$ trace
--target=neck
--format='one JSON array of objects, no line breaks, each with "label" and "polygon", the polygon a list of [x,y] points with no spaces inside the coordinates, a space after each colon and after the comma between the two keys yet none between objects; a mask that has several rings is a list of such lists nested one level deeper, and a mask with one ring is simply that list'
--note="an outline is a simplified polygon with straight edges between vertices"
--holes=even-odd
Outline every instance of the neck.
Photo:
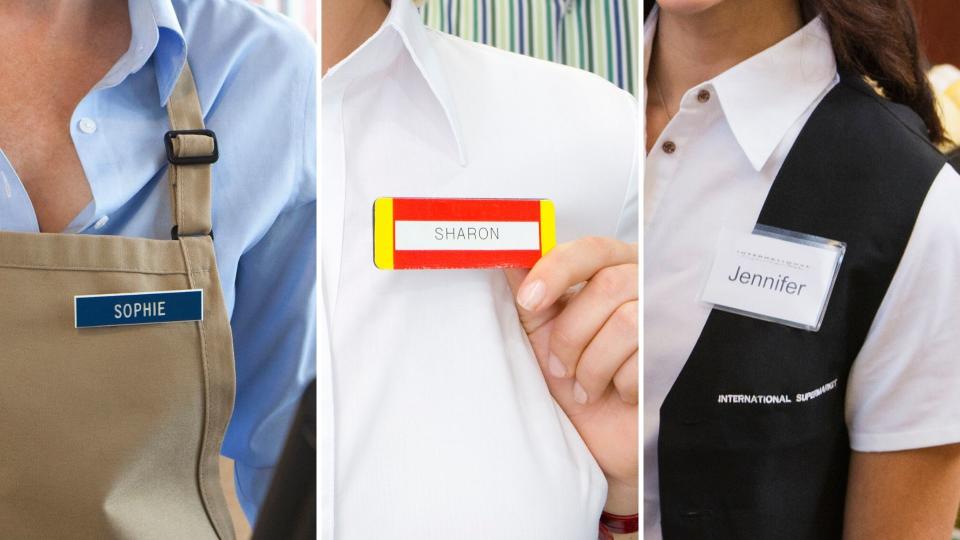
[{"label": "neck", "polygon": [[[389,5],[383,0],[323,0],[322,5],[322,73],[326,73],[328,69],[340,62],[361,45],[378,30],[389,12]],[[394,0],[398,1],[411,1],[409,0]]]},{"label": "neck", "polygon": [[82,41],[99,40],[98,35],[102,35],[105,25],[113,28],[115,23],[126,23],[127,14],[127,0],[35,0],[28,2],[13,0],[0,0],[0,20],[7,24],[0,24],[0,29],[6,33],[27,34],[38,37],[42,35],[63,45],[64,40],[73,40]]},{"label": "neck", "polygon": [[726,0],[706,10],[691,14],[681,14],[661,9],[647,79],[657,85],[664,98],[668,109],[675,111],[686,90],[714,77],[775,44],[800,29],[803,23],[800,3],[796,0]]}]

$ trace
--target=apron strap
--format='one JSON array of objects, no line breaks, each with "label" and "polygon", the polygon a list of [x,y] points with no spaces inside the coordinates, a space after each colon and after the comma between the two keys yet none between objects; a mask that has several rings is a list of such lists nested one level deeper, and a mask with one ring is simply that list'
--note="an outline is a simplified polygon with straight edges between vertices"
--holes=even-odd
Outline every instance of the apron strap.
[{"label": "apron strap", "polygon": [[[168,101],[167,108],[171,129],[164,138],[169,163],[168,176],[171,191],[174,228],[170,235],[178,242],[185,262],[189,287],[203,289],[205,300],[210,295],[209,305],[223,305],[222,292],[214,265],[215,257],[212,240],[203,237],[212,236],[211,199],[212,165],[218,159],[218,148],[215,133],[204,128],[202,111],[194,79],[189,64],[185,63]],[[235,534],[220,485],[218,462],[221,445],[231,413],[234,395],[233,353],[228,320],[210,316],[197,324],[202,351],[205,396],[203,437],[200,450],[198,476],[200,495],[209,518],[221,540],[234,540]]]},{"label": "apron strap", "polygon": [[171,237],[212,235],[211,200],[212,164],[218,159],[218,149],[215,133],[205,129],[199,98],[189,64],[185,63],[168,101],[167,108],[171,129],[165,136],[167,158],[170,163],[168,175],[171,192],[174,228]]}]

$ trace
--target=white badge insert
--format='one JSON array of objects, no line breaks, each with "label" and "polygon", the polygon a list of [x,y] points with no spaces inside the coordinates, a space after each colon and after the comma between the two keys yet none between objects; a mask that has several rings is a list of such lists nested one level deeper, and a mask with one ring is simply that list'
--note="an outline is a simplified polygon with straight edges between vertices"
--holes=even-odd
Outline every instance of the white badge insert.
[{"label": "white badge insert", "polygon": [[701,299],[719,309],[815,332],[820,329],[828,303],[846,248],[846,243],[757,224],[752,233],[738,233],[725,229],[721,230],[716,253]]}]

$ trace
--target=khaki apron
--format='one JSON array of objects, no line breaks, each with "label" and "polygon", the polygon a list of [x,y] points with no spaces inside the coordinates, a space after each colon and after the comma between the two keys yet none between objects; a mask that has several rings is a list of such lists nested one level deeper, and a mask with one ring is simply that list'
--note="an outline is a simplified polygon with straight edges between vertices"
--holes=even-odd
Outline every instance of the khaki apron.
[{"label": "khaki apron", "polygon": [[[168,175],[173,197],[174,240],[63,234],[0,233],[0,539],[46,539],[234,539],[234,533],[219,480],[218,455],[232,409],[235,381],[231,332],[219,281],[211,232],[211,164],[171,164]],[[203,321],[74,329],[73,296],[203,289]],[[201,110],[190,68],[185,65],[167,106],[172,130],[202,130]],[[213,136],[170,132],[167,148],[175,161],[214,154]]]}]

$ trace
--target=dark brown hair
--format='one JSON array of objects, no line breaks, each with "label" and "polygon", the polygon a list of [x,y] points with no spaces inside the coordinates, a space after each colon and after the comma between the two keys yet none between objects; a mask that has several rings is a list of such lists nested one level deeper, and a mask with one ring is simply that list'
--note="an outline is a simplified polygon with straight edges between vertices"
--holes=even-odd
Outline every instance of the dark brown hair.
[{"label": "dark brown hair", "polygon": [[934,95],[925,75],[926,61],[920,49],[916,22],[909,0],[801,0],[806,17],[811,17],[819,13],[829,32],[838,66],[871,79],[888,99],[907,106],[917,113],[926,125],[931,141],[939,144],[946,140],[945,131],[937,111]]}]

